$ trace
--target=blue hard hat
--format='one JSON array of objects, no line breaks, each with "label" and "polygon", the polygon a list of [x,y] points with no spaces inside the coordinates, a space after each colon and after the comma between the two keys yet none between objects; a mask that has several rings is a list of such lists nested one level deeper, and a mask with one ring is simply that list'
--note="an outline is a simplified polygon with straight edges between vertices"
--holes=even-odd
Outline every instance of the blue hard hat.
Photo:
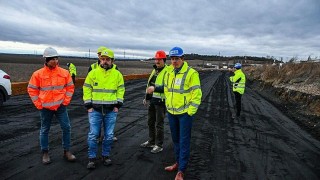
[{"label": "blue hard hat", "polygon": [[236,63],[234,66],[234,68],[239,69],[243,66],[239,63]]},{"label": "blue hard hat", "polygon": [[184,55],[182,48],[178,47],[173,47],[169,52],[169,56],[171,57],[175,56],[176,57],[180,57]]}]

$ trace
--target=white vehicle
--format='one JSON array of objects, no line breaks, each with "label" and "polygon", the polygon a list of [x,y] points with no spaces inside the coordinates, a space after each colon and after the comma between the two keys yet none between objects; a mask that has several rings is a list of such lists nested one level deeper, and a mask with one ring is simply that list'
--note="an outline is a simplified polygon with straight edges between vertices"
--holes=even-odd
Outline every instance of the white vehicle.
[{"label": "white vehicle", "polygon": [[2,106],[4,101],[5,103],[10,97],[12,93],[11,86],[10,76],[2,70],[0,68],[0,106]]}]

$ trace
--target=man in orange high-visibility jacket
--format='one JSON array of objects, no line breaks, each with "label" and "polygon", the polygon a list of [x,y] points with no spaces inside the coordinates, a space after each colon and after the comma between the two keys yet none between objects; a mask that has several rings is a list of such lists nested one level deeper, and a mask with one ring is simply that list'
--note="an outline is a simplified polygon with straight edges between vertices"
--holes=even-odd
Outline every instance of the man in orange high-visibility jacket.
[{"label": "man in orange high-visibility jacket", "polygon": [[62,68],[58,67],[58,54],[56,50],[50,47],[45,49],[43,56],[46,61],[44,67],[34,72],[29,82],[27,90],[32,101],[36,107],[40,112],[41,127],[40,130],[40,144],[43,155],[42,156],[42,160],[43,164],[47,164],[51,163],[51,161],[48,153],[49,149],[48,143],[49,141],[48,135],[50,128],[53,115],[55,115],[59,122],[63,132],[62,142],[64,150],[64,158],[69,161],[75,161],[76,157],[70,152],[70,142],[71,128],[70,121],[68,115],[66,106],[70,103],[72,96],[74,92],[74,85],[71,77],[68,71]]}]

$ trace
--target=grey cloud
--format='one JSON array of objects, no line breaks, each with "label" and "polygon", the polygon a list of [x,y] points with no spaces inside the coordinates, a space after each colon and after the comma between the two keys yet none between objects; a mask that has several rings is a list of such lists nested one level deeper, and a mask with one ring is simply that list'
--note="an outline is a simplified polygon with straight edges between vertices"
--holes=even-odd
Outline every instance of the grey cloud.
[{"label": "grey cloud", "polygon": [[34,44],[47,44],[72,49],[78,51],[83,51],[96,48],[102,44],[121,51],[125,50],[138,52],[146,56],[152,56],[154,51],[161,49],[168,50],[172,47],[178,45],[186,49],[186,52],[204,54],[218,54],[219,52],[229,55],[249,54],[254,55],[281,55],[292,56],[292,51],[302,54],[317,53],[319,47],[320,9],[320,2],[316,0],[291,0],[275,1],[247,0],[243,1],[233,0],[226,1],[196,0],[185,1],[179,0],[166,1],[162,0],[154,1],[133,0],[103,1],[94,0],[90,1],[73,0],[65,1],[60,0],[52,1],[47,0],[21,1],[15,0],[1,1],[0,10],[3,14],[0,18],[0,40],[23,42]]}]

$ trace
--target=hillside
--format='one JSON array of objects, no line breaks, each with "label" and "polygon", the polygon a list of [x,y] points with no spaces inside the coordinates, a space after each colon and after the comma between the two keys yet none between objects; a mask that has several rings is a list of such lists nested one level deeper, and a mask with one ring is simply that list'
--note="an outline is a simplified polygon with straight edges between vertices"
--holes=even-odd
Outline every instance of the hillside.
[{"label": "hillside", "polygon": [[288,111],[292,114],[292,118],[303,128],[311,131],[313,135],[318,136],[320,135],[320,63],[302,63],[298,64],[290,63],[286,63],[281,66],[277,65],[265,65],[258,67],[248,67],[244,68],[249,83],[255,84],[255,89],[272,102],[280,107],[281,106],[283,111]]}]

